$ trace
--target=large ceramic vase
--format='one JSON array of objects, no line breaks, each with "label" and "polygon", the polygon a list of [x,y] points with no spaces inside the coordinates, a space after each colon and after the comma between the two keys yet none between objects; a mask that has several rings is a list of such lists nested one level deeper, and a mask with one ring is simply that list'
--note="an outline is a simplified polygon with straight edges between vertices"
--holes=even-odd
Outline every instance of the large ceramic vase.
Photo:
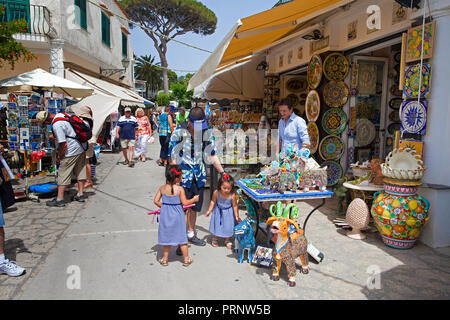
[{"label": "large ceramic vase", "polygon": [[428,200],[417,194],[417,187],[385,184],[384,191],[375,193],[374,200],[371,210],[371,214],[374,220],[376,226],[382,237],[383,241],[387,246],[400,249],[411,249],[419,236],[422,228],[429,219],[428,214],[430,205]]}]

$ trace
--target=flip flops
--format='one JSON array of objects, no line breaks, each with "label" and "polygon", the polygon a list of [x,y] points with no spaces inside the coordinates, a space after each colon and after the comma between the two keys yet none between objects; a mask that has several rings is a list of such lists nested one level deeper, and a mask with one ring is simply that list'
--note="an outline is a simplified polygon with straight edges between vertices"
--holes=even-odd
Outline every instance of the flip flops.
[{"label": "flip flops", "polygon": [[168,261],[163,258],[161,258],[157,261],[163,266],[168,266]]}]

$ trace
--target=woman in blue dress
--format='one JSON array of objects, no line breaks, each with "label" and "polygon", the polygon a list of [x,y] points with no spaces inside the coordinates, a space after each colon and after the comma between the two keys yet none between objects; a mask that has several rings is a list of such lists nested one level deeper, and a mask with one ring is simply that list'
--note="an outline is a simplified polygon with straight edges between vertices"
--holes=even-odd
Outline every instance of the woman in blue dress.
[{"label": "woman in blue dress", "polygon": [[161,265],[168,266],[168,257],[171,246],[180,246],[184,259],[183,266],[188,266],[194,261],[188,255],[188,242],[186,232],[185,214],[182,206],[190,205],[200,200],[198,195],[187,201],[184,188],[178,185],[181,181],[182,177],[182,171],[180,165],[168,165],[166,169],[166,184],[160,187],[154,199],[155,205],[161,208],[160,215],[160,219],[158,231],[158,244],[163,246],[163,257],[158,260]]}]

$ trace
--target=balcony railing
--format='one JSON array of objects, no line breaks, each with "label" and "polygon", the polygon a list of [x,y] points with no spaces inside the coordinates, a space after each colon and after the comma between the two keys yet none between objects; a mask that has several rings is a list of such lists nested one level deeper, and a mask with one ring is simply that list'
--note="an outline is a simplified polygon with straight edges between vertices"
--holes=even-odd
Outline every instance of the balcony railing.
[{"label": "balcony railing", "polygon": [[47,7],[40,5],[35,5],[33,4],[29,5],[10,1],[0,0],[0,6],[6,6],[4,13],[0,18],[0,22],[7,22],[22,19],[27,20],[29,28],[27,32],[28,34],[37,35],[46,35],[50,32],[51,28],[50,12]]}]

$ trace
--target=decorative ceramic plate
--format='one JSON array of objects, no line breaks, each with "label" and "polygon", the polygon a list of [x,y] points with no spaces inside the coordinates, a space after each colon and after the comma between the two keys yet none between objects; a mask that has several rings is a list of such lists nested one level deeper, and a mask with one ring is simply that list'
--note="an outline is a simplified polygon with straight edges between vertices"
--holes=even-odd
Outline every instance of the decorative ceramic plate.
[{"label": "decorative ceramic plate", "polygon": [[392,98],[389,102],[390,109],[391,108],[395,110],[399,110],[401,105],[403,101],[403,99],[401,98]]},{"label": "decorative ceramic plate", "polygon": [[297,95],[295,94],[290,94],[286,97],[291,100],[291,104],[293,108],[294,107],[299,103],[299,99]]},{"label": "decorative ceramic plate", "polygon": [[310,140],[311,146],[310,151],[311,149],[311,154],[313,154],[317,151],[319,144],[319,130],[315,122],[309,122],[307,128],[308,133]]},{"label": "decorative ceramic plate", "polygon": [[17,97],[16,95],[12,93],[8,93],[7,100],[8,98],[8,102],[12,103],[16,103],[17,101]]},{"label": "decorative ceramic plate", "polygon": [[289,91],[297,93],[304,92],[308,87],[308,83],[306,79],[302,77],[296,77],[288,80],[286,84],[286,89]]},{"label": "decorative ceramic plate", "polygon": [[317,88],[321,81],[322,77],[323,68],[322,64],[322,60],[319,55],[313,55],[308,65],[307,74],[307,80],[309,87],[313,89]]},{"label": "decorative ceramic plate", "polygon": [[398,122],[400,121],[399,112],[396,110],[389,112],[389,120],[392,122]]},{"label": "decorative ceramic plate", "polygon": [[405,101],[403,102],[399,112],[400,114],[401,128],[402,132],[413,134],[425,135],[427,116],[427,101],[424,100],[420,102],[413,100],[415,101]]},{"label": "decorative ceramic plate", "polygon": [[[398,85],[395,84],[390,87],[390,93],[394,96],[402,96],[402,90],[401,92],[398,88]],[[394,80],[397,84],[399,82],[395,80]]]},{"label": "decorative ceramic plate", "polygon": [[349,63],[347,59],[343,54],[339,53],[333,53],[328,55],[324,62],[323,66],[324,70],[324,74],[327,79],[331,81],[331,80],[340,81],[345,79],[349,71]]},{"label": "decorative ceramic plate", "polygon": [[325,160],[335,160],[340,158],[344,152],[344,146],[343,142],[338,136],[332,135],[327,135],[321,142],[319,146],[319,153],[321,157]]},{"label": "decorative ceramic plate", "polygon": [[356,136],[355,138],[358,143],[360,146],[364,146],[368,145],[375,139],[376,133],[376,129],[372,122],[366,119],[359,119],[359,120],[356,126]]},{"label": "decorative ceramic plate", "polygon": [[401,59],[401,52],[397,52],[394,56],[394,61],[398,63],[400,63]]},{"label": "decorative ceramic plate", "polygon": [[331,186],[335,185],[342,176],[343,172],[341,165],[337,162],[333,161],[326,161],[321,164],[321,168],[327,166],[327,186]]},{"label": "decorative ceramic plate", "polygon": [[344,111],[340,108],[332,108],[325,112],[322,118],[322,126],[325,131],[329,134],[333,134],[337,135],[341,133],[345,128],[347,124],[347,120],[348,122],[347,116]]},{"label": "decorative ceramic plate", "polygon": [[308,121],[314,121],[314,122],[318,119],[320,111],[320,98],[318,92],[315,90],[311,90],[307,96],[305,108],[306,114]]},{"label": "decorative ceramic plate", "polygon": [[331,107],[339,107],[343,105],[347,102],[349,94],[349,89],[346,84],[342,81],[329,81],[325,86],[323,92],[323,96],[325,103]]},{"label": "decorative ceramic plate", "polygon": [[395,134],[395,131],[399,131],[401,128],[401,123],[399,122],[397,123],[393,123],[389,124],[388,128],[387,129],[390,134],[393,135]]},{"label": "decorative ceramic plate", "polygon": [[431,64],[423,64],[422,71],[422,78],[420,81],[420,64],[416,64],[418,65],[413,65],[408,67],[405,72],[405,80],[403,94],[403,98],[417,98],[419,93],[419,82],[421,81],[420,97],[423,98],[429,97],[428,96],[430,88],[431,74]]}]

